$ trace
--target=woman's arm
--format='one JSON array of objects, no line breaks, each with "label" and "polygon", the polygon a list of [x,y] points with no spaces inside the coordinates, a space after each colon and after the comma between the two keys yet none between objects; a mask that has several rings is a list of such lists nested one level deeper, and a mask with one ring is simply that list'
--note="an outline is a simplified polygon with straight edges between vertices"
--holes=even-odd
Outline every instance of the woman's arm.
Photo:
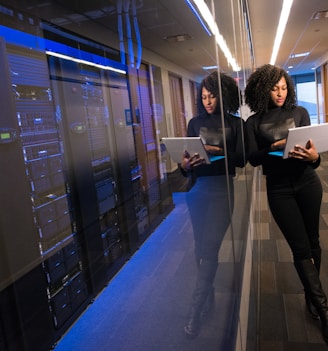
[{"label": "woman's arm", "polygon": [[257,166],[262,164],[266,155],[271,151],[273,151],[271,147],[272,146],[269,146],[260,150],[257,141],[256,122],[256,118],[260,118],[259,117],[254,115],[254,116],[249,117],[247,121],[246,122],[246,134],[245,132],[246,138],[247,152],[248,160],[252,166],[256,167]]},{"label": "woman's arm", "polygon": [[235,132],[234,130],[236,140],[235,147],[235,151],[230,153],[228,149],[228,158],[232,158],[236,167],[240,167],[241,168],[245,166],[247,162],[247,158],[246,153],[247,153],[245,139],[245,123],[243,119],[241,118],[234,117],[235,119],[236,126],[235,127]]}]

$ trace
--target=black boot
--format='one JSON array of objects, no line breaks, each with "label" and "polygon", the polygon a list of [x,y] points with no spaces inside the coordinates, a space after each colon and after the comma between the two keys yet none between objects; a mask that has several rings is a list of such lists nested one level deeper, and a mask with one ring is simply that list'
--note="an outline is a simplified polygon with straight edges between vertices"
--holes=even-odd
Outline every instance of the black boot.
[{"label": "black boot", "polygon": [[198,334],[200,329],[201,313],[204,305],[211,289],[216,272],[218,263],[214,262],[205,260],[201,260],[199,267],[196,283],[192,298],[192,303],[190,315],[184,330],[187,335],[192,338],[196,337]]},{"label": "black boot", "polygon": [[322,288],[317,269],[310,258],[309,260],[298,261],[294,263],[299,276],[301,280],[305,290],[310,298],[312,303],[316,309],[319,315],[321,324],[322,334],[324,339],[328,344],[328,311],[327,298]]},{"label": "black boot", "polygon": [[[315,319],[319,319],[319,317],[318,313],[316,309],[312,303],[308,292],[305,289],[305,300],[308,312],[309,312],[311,316]],[[312,255],[314,263],[320,277],[321,258],[321,248],[313,250],[312,251]]]}]

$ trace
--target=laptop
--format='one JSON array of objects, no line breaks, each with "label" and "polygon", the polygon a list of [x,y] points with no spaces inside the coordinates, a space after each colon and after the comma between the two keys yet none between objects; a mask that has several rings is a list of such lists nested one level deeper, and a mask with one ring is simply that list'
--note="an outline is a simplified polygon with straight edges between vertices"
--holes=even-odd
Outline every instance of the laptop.
[{"label": "laptop", "polygon": [[328,123],[324,123],[322,124],[312,125],[293,128],[288,129],[287,141],[284,150],[281,150],[270,152],[270,154],[277,156],[283,157],[284,159],[288,158],[288,155],[291,150],[293,150],[295,145],[300,145],[305,147],[310,138],[313,142],[318,152],[323,152],[328,151]]},{"label": "laptop", "polygon": [[177,163],[181,163],[183,154],[185,150],[189,152],[190,155],[197,153],[204,158],[206,163],[209,164],[217,160],[224,158],[224,156],[214,156],[208,155],[206,151],[203,143],[200,137],[163,137],[161,140],[165,146],[172,160]]}]

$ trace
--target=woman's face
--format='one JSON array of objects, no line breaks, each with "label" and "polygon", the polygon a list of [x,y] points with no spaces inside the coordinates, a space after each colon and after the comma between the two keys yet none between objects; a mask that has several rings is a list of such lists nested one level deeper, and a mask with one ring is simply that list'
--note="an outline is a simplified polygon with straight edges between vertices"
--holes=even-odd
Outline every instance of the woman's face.
[{"label": "woman's face", "polygon": [[216,110],[217,102],[217,97],[214,95],[204,87],[202,89],[202,101],[203,105],[206,110],[208,114],[212,114]]},{"label": "woman's face", "polygon": [[285,77],[282,77],[276,85],[272,88],[270,93],[271,99],[274,104],[275,105],[279,107],[283,106],[285,102],[287,95],[288,92],[287,85]]}]

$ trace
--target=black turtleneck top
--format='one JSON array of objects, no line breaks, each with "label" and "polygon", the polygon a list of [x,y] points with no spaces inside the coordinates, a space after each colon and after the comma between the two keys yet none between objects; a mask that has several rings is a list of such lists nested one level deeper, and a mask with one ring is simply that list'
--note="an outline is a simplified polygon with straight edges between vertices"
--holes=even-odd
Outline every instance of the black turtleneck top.
[{"label": "black turtleneck top", "polygon": [[[224,128],[221,116],[213,114],[211,115],[205,114],[191,119],[188,124],[187,135],[190,137],[200,136],[205,144],[221,147],[225,149],[223,132],[225,133],[227,153],[228,173],[231,175],[235,175],[235,167],[243,167],[245,164],[244,148],[243,137],[244,121],[239,117],[229,114],[224,117]],[[201,165],[194,168],[193,172],[196,177],[221,175],[226,174],[225,159],[223,158],[208,164]]]},{"label": "black turtleneck top", "polygon": [[262,114],[255,114],[249,117],[246,123],[246,135],[248,160],[252,166],[262,165],[263,170],[263,174],[272,176],[277,175],[298,175],[308,169],[312,169],[318,167],[320,163],[320,158],[315,162],[306,162],[295,159],[284,159],[281,157],[270,154],[271,150],[271,144],[287,137],[288,128],[310,125],[310,118],[306,109],[300,106],[296,106],[291,110],[287,110],[282,107],[275,107],[271,109],[266,113]]}]

